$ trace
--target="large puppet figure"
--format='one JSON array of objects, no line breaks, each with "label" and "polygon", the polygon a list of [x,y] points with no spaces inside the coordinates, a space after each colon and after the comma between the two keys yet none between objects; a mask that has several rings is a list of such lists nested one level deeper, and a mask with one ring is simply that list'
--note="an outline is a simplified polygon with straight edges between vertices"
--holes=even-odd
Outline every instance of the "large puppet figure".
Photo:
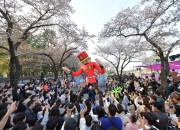
[{"label": "large puppet figure", "polygon": [[96,62],[91,62],[90,58],[86,52],[84,51],[80,53],[79,53],[77,57],[78,57],[82,64],[82,65],[78,71],[77,72],[71,71],[68,69],[64,67],[62,68],[66,73],[70,73],[73,76],[78,76],[82,74],[83,73],[85,74],[86,78],[86,82],[87,86],[88,84],[92,84],[94,88],[94,84],[97,82],[96,75],[97,72],[95,71],[98,70],[100,74],[104,74],[105,72],[105,70],[101,62],[97,59],[96,58]]},{"label": "large puppet figure", "polygon": [[91,62],[91,60],[87,53],[84,51],[80,53],[79,53],[77,57],[81,61],[82,65],[77,72],[71,71],[65,67],[62,67],[63,70],[67,73],[71,74],[73,76],[78,76],[82,74],[83,73],[85,74],[86,80],[86,85],[87,85],[82,91],[80,95],[82,96],[82,95],[88,91],[88,86],[91,85],[95,89],[97,89],[98,85],[97,84],[96,74],[97,74],[96,70],[97,71],[101,74],[104,74],[105,72],[105,70],[100,60],[96,59],[96,62]]}]

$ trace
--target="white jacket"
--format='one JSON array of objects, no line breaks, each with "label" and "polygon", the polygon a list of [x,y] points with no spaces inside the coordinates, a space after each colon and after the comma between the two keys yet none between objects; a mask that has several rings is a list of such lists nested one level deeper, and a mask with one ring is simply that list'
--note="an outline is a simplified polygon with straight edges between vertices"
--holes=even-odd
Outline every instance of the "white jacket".
[{"label": "white jacket", "polygon": [[91,125],[89,128],[86,124],[86,122],[85,118],[80,118],[80,122],[79,126],[80,130],[91,130]]}]

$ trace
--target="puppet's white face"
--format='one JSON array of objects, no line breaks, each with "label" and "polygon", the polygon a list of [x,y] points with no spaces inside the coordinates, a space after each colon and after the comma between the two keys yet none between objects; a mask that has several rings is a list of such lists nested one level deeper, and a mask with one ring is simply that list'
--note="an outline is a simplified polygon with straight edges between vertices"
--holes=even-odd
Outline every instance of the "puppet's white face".
[{"label": "puppet's white face", "polygon": [[86,59],[88,60],[82,62],[83,65],[84,63],[84,65],[90,62],[91,62],[91,58]]}]

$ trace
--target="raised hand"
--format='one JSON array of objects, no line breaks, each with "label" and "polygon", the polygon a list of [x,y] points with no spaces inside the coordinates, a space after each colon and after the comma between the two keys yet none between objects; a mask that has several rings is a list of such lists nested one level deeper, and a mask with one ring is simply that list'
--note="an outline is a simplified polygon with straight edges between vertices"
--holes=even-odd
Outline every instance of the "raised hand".
[{"label": "raised hand", "polygon": [[16,101],[12,103],[8,109],[7,114],[10,115],[17,109],[17,106]]},{"label": "raised hand", "polygon": [[81,117],[84,117],[84,115],[87,110],[87,106],[85,106],[81,111],[80,113]]},{"label": "raised hand", "polygon": [[50,108],[50,105],[48,103],[44,105],[46,106],[45,107],[45,108],[47,112]]},{"label": "raised hand", "polygon": [[69,74],[71,72],[68,68],[64,67],[62,67],[63,71]]},{"label": "raised hand", "polygon": [[103,63],[101,61],[101,59],[100,61],[97,57],[95,60],[97,64],[100,64],[98,65],[103,66]]}]

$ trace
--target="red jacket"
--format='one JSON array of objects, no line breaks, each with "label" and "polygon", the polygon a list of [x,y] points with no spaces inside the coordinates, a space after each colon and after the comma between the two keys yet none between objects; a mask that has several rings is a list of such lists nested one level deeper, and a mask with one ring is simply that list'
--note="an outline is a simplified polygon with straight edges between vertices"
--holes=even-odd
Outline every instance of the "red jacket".
[{"label": "red jacket", "polygon": [[105,69],[100,67],[96,62],[90,62],[85,65],[82,65],[78,71],[76,72],[72,72],[73,77],[74,76],[78,76],[83,73],[85,74],[86,78],[86,83],[90,83],[89,82],[93,84],[94,83],[96,82],[96,77],[94,73],[95,69],[96,69],[102,74],[106,73],[105,72]]}]

